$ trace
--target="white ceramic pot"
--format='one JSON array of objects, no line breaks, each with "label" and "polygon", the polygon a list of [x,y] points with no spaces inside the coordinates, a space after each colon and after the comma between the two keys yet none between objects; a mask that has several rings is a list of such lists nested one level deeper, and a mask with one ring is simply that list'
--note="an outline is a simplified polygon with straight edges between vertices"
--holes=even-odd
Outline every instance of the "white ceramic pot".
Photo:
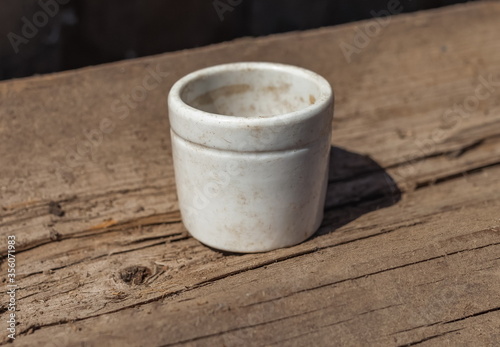
[{"label": "white ceramic pot", "polygon": [[196,71],[180,79],[171,89],[168,100],[175,174],[179,203],[183,221],[191,235],[206,245],[222,250],[236,252],[259,252],[294,245],[310,237],[321,224],[327,184],[331,129],[333,113],[333,94],[329,83],[316,73],[297,67],[279,64],[250,62],[221,65]]}]

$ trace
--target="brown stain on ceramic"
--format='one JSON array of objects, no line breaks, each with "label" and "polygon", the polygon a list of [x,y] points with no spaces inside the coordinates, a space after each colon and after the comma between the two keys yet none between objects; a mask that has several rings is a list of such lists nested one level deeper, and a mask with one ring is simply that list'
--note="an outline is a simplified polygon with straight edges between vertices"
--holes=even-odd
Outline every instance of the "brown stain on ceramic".
[{"label": "brown stain on ceramic", "polygon": [[205,105],[213,103],[216,100],[221,97],[227,97],[232,95],[245,93],[251,89],[251,86],[248,84],[235,84],[231,85],[225,86],[212,90],[197,97],[192,101],[192,104],[197,105]]},{"label": "brown stain on ceramic", "polygon": [[309,100],[311,105],[315,103],[316,102],[316,98],[312,95],[309,95]]},{"label": "brown stain on ceramic", "polygon": [[264,91],[274,93],[277,98],[279,95],[279,93],[284,93],[289,91],[291,86],[289,83],[284,83],[277,86],[273,85],[270,85],[263,88]]}]

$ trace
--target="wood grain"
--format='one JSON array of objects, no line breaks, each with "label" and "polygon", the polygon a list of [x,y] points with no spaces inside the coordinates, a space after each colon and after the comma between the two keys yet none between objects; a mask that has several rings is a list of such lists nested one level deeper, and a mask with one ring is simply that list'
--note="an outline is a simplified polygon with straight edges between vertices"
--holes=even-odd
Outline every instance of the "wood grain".
[{"label": "wood grain", "polygon": [[[66,72],[0,83],[0,234],[17,236],[18,323],[17,345],[124,345],[281,345],[292,346],[315,345],[465,345],[492,346],[500,344],[500,106],[500,79],[499,2],[479,2],[395,17],[348,64],[340,48],[342,42],[351,43],[357,30],[371,21],[255,39],[246,38],[219,45]],[[324,224],[314,237],[300,245],[262,254],[232,255],[207,248],[189,236],[180,221],[175,192],[165,98],[171,85],[181,76],[196,69],[225,62],[256,60],[288,63],[308,68],[325,76],[333,84],[336,96],[330,179]],[[139,102],[134,100],[147,75],[159,82]],[[5,321],[8,313],[3,305],[1,321]],[[476,98],[478,88],[489,96]],[[0,245],[2,255],[6,255],[6,242]],[[3,260],[0,269],[6,275],[6,264]],[[2,334],[0,342],[7,343],[7,334]]]}]

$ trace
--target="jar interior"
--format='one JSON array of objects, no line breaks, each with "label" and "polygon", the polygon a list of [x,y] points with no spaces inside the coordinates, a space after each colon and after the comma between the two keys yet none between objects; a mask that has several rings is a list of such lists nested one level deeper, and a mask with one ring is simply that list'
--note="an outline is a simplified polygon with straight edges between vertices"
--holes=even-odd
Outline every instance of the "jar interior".
[{"label": "jar interior", "polygon": [[269,117],[289,113],[303,109],[317,102],[320,98],[321,93],[320,88],[311,77],[297,73],[272,69],[259,69],[248,68],[244,69],[226,70],[201,76],[188,82],[181,91],[181,98],[183,102],[194,108],[211,113],[221,115],[244,117]]}]

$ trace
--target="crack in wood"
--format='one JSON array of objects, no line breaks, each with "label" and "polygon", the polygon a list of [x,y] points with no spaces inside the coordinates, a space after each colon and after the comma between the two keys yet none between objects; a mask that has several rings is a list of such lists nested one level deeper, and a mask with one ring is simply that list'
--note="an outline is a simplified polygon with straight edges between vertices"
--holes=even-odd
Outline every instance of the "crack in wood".
[{"label": "crack in wood", "polygon": [[500,161],[481,166],[467,170],[442,177],[417,183],[415,190],[417,190],[434,185],[440,184],[446,182],[462,177],[466,175],[471,175],[479,173],[486,169],[495,167],[500,165]]},{"label": "crack in wood", "polygon": [[[175,211],[147,216],[136,218],[129,220],[114,223],[108,226],[103,225],[103,227],[97,228],[89,228],[82,231],[76,232],[69,235],[60,235],[57,241],[58,242],[63,240],[74,239],[89,237],[115,231],[125,230],[138,227],[143,227],[159,225],[165,225],[179,223],[181,222],[180,215],[180,211],[176,210]],[[19,247],[16,251],[19,254],[23,252],[29,251],[50,243],[55,242],[55,240],[51,239],[50,235],[46,239]],[[6,249],[0,253],[0,257],[5,257],[7,253]]]},{"label": "crack in wood", "polygon": [[440,157],[446,157],[450,158],[455,159],[472,150],[479,149],[482,145],[487,143],[489,139],[490,140],[498,137],[498,135],[491,135],[493,136],[488,136],[478,139],[473,140],[472,142],[466,143],[453,150],[445,150],[439,151],[418,157],[392,164],[384,167],[385,170],[397,168],[402,167],[406,165],[412,165],[416,163],[435,158]]},{"label": "crack in wood", "polygon": [[[179,233],[179,237],[175,238],[166,237],[161,241],[155,243],[133,248],[120,251],[116,251],[103,254],[97,256],[89,257],[80,260],[75,262],[52,268],[50,269],[53,271],[59,270],[83,263],[89,260],[94,260],[115,255],[122,254],[135,251],[153,247],[167,243],[172,243],[181,241],[186,240],[190,238],[188,235]],[[38,272],[29,273],[25,275],[18,277],[23,279],[26,278],[43,273],[43,271],[36,271]]]},{"label": "crack in wood", "polygon": [[[286,317],[268,321],[260,323],[253,325],[245,326],[227,330],[225,331],[206,335],[195,338],[197,339],[192,339],[180,341],[168,344],[162,346],[172,346],[183,343],[187,343],[199,340],[216,336],[220,336],[224,334],[255,327],[274,323],[280,321],[286,320],[290,318],[295,318],[302,315],[316,312],[321,311],[328,307],[333,305],[329,305],[316,309],[307,311],[299,314],[291,315]],[[355,316],[348,319],[343,320],[320,326],[316,330],[305,333],[271,344],[272,345],[279,344],[283,342],[292,340],[302,336],[308,335],[315,332],[325,328],[349,322],[355,319],[360,316],[372,313],[378,311],[397,306],[400,306],[401,304],[395,305],[390,305],[378,308],[363,312]]]},{"label": "crack in wood", "polygon": [[431,327],[444,322],[440,321],[437,321],[439,322],[436,322],[428,324],[424,324],[410,328],[402,330],[397,331],[390,334],[388,335],[390,336],[398,334],[413,331],[422,328]]},{"label": "crack in wood", "polygon": [[[97,199],[104,198],[115,195],[124,195],[148,190],[159,191],[164,190],[169,187],[163,186],[150,186],[143,186],[135,188],[128,188],[115,190],[111,190],[100,193],[96,193],[84,195],[71,195],[67,197],[58,199],[53,199],[52,200],[59,204],[73,202],[79,204],[90,201],[94,201]],[[43,209],[44,213],[39,215],[24,217],[26,218],[13,221],[15,223],[35,217],[39,217],[45,215],[50,215],[48,209],[51,199],[50,199],[38,201],[33,205],[34,209],[28,212],[34,212]],[[0,222],[3,218],[9,217],[21,212],[26,212],[26,207],[22,207],[13,209],[13,212],[0,215]],[[0,224],[0,227],[11,224],[5,224]],[[7,211],[12,209],[2,207]],[[69,212],[72,209],[68,209]]]},{"label": "crack in wood", "polygon": [[451,152],[447,155],[449,158],[454,159],[458,158],[468,152],[480,146],[485,142],[487,138],[483,138],[483,139],[478,140],[471,143],[472,144],[464,145],[463,147]]},{"label": "crack in wood", "polygon": [[263,301],[246,305],[247,307],[275,301],[290,297],[304,292],[312,291],[318,289],[335,285],[346,282],[365,278],[387,272],[427,262],[443,258],[464,252],[473,251],[493,246],[500,244],[499,242],[472,248],[464,249],[425,259],[401,265],[369,273],[337,281],[332,282],[309,288],[290,293],[286,295]]},{"label": "crack in wood", "polygon": [[472,150],[478,149],[489,140],[500,137],[500,134],[495,134],[493,135],[484,137],[462,145],[458,148],[451,150],[436,151],[436,152],[395,163],[375,169],[372,168],[368,170],[361,171],[353,175],[346,176],[332,179],[328,181],[329,184],[334,183],[343,183],[347,182],[376,173],[384,172],[388,170],[402,167],[406,165],[412,165],[419,162],[438,157],[446,157],[455,159]]},{"label": "crack in wood", "polygon": [[442,323],[445,324],[449,324],[464,320],[466,319],[475,317],[483,315],[494,312],[500,311],[500,307],[496,307],[491,309],[490,309],[474,313],[475,314],[468,315],[464,317],[459,318],[452,320],[444,322]]},{"label": "crack in wood", "polygon": [[452,330],[442,333],[434,335],[421,339],[417,341],[411,342],[407,344],[400,345],[397,347],[407,347],[417,345],[430,340],[444,336],[448,334],[456,332],[465,329],[463,328],[459,328],[461,329],[456,329]]},{"label": "crack in wood", "polygon": [[161,345],[161,347],[166,347],[193,342],[208,338],[217,336],[221,336],[225,334],[246,329],[252,328],[265,325],[287,320],[293,318],[299,317],[308,314],[320,311],[327,307],[328,306],[317,309],[310,310],[296,314],[290,315],[283,317],[271,320],[264,322],[234,328],[210,334],[208,334],[189,339],[178,341],[172,343]]}]

